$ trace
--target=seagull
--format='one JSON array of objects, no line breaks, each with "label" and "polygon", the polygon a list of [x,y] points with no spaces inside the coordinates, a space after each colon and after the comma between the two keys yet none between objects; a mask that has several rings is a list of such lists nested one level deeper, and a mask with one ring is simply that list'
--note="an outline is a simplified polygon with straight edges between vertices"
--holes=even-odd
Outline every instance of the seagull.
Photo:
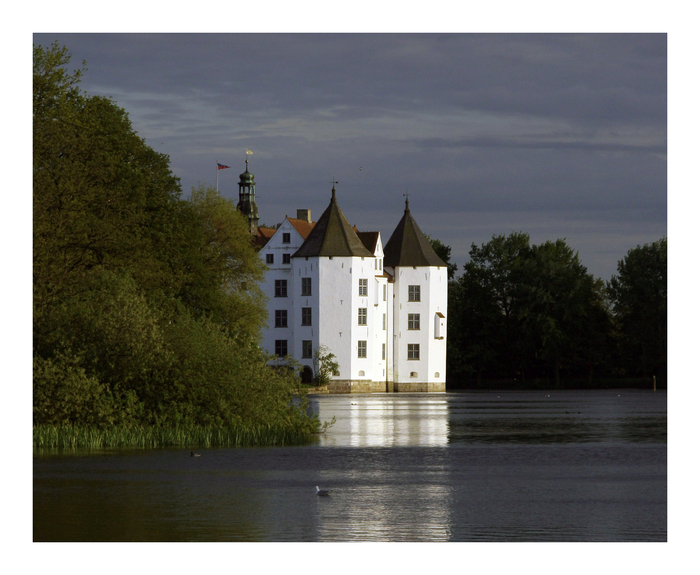
[{"label": "seagull", "polygon": [[329,490],[321,490],[317,485],[316,487],[316,492],[318,496],[328,496],[330,492]]},{"label": "seagull", "polygon": [[199,453],[191,452],[190,456],[193,457],[200,457],[201,455]]}]

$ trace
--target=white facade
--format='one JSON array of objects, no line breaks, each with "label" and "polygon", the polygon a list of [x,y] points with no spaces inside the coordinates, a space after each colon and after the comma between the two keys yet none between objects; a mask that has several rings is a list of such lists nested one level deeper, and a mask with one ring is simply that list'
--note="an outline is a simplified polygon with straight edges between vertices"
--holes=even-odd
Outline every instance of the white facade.
[{"label": "white facade", "polygon": [[[260,256],[269,267],[263,288],[268,298],[268,327],[264,335],[263,346],[271,354],[281,358],[287,354],[306,368],[307,382],[314,369],[312,353],[322,344],[335,355],[340,369],[332,378],[328,391],[334,393],[401,391],[444,391],[446,356],[445,322],[447,314],[447,266],[403,266],[387,267],[384,261],[384,247],[379,232],[355,234],[336,205],[334,189],[331,204],[316,224],[286,218],[260,251]],[[416,300],[414,287],[408,286],[419,286],[420,296]],[[323,255],[337,252],[346,255]]]}]

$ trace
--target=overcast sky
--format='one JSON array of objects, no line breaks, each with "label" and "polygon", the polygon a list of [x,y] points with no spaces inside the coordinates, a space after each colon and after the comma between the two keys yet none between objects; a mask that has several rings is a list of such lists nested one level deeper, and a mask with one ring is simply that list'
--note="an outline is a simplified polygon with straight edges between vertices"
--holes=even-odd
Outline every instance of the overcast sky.
[{"label": "overcast sky", "polygon": [[236,199],[238,175],[245,169],[245,149],[253,150],[249,170],[254,173],[261,223],[276,224],[299,208],[310,208],[315,220],[329,203],[332,178],[337,179],[338,203],[350,222],[363,231],[380,230],[385,244],[403,214],[404,194],[409,193],[411,211],[424,232],[452,246],[452,260],[462,268],[472,243],[482,244],[498,233],[529,232],[533,244],[564,237],[593,275],[608,280],[629,249],[667,235],[667,39],[665,34],[235,34],[34,34],[34,42],[45,46],[57,40],[72,52],[74,68],[86,59],[88,71],[81,86],[89,93],[109,96],[129,113],[134,128],[154,150],[170,155],[172,171],[181,178],[184,196],[198,183],[216,185],[216,161],[232,167],[219,172],[219,188],[224,196]]}]

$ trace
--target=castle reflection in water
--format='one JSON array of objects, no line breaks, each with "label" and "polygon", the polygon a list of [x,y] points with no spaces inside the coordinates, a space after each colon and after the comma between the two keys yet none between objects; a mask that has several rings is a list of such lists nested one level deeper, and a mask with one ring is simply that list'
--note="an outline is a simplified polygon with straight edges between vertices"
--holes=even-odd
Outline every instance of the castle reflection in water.
[{"label": "castle reflection in water", "polygon": [[[449,433],[448,402],[443,394],[384,394],[316,396],[314,402],[321,421],[330,421],[335,416],[336,421],[329,431],[321,436],[320,442],[322,446],[349,447],[447,446]],[[416,401],[415,395],[420,395],[420,401]]]}]

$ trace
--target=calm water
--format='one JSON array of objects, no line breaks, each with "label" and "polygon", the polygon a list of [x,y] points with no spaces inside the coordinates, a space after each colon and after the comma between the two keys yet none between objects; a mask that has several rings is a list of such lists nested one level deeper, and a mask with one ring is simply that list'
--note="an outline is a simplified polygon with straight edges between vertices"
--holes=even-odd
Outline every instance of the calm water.
[{"label": "calm water", "polygon": [[[623,390],[576,392],[513,392],[315,396],[312,404],[324,421],[336,416],[337,423],[313,447],[200,450],[202,457],[190,458],[188,450],[115,451],[36,455],[34,459],[34,540],[39,541],[667,541],[666,393]],[[333,490],[329,497],[316,497],[315,486]]]}]

